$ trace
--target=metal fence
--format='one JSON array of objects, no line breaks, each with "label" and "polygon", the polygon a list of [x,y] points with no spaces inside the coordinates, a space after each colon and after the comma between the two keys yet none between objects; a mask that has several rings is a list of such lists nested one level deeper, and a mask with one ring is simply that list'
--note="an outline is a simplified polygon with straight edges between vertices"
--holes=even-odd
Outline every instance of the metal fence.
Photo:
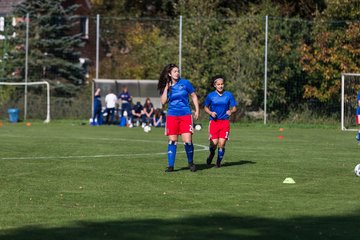
[{"label": "metal fence", "polygon": [[[91,83],[93,79],[157,79],[163,66],[171,62],[179,65],[183,77],[190,79],[195,86],[201,102],[212,88],[208,83],[213,74],[224,74],[227,80],[226,88],[233,92],[239,104],[236,121],[241,120],[261,121],[267,123],[286,121],[293,123],[304,122],[322,123],[327,120],[340,123],[340,89],[330,101],[322,101],[318,99],[304,96],[305,87],[309,82],[309,76],[301,63],[301,48],[304,44],[314,42],[314,22],[295,19],[272,18],[267,16],[224,19],[205,18],[153,19],[135,19],[95,16],[97,17],[81,17],[72,34],[81,34],[84,46],[80,49],[82,58],[73,62],[88,64],[86,81],[70,89],[63,81],[56,78],[46,63],[54,61],[48,52],[43,52],[41,61],[33,60],[39,49],[30,44],[35,37],[31,31],[33,21],[25,21],[28,30],[24,32],[11,32],[4,30],[0,32],[0,36],[12,36],[0,38],[0,50],[1,58],[0,77],[5,81],[18,76],[17,81],[31,81],[48,80],[52,87],[52,118],[88,118],[91,114]],[[24,118],[40,118],[36,112],[27,112],[28,104],[25,90],[17,91],[18,96],[14,97],[7,96],[6,90],[0,87],[0,118],[4,118],[6,109],[15,105],[24,112]],[[13,67],[8,54],[20,47],[25,56],[22,67],[14,69],[9,79],[9,68]],[[327,31],[340,35],[345,33],[348,22],[324,22],[328,26]],[[333,78],[340,82],[340,68]],[[18,38],[15,46],[10,42]],[[62,89],[70,95],[62,95]],[[356,69],[360,68],[358,60]],[[32,76],[37,76],[35,80]]]}]

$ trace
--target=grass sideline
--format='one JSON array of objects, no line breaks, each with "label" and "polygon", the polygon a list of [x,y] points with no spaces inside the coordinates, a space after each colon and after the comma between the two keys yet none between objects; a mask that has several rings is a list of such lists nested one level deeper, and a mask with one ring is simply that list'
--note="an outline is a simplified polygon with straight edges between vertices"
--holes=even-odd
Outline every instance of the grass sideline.
[{"label": "grass sideline", "polygon": [[[0,239],[18,240],[59,239],[88,239],[92,240],[109,239],[308,239],[356,239],[360,233],[359,177],[354,176],[353,169],[360,162],[359,151],[354,132],[343,132],[336,128],[285,127],[281,133],[278,126],[260,127],[256,125],[241,126],[235,123],[232,128],[231,139],[227,145],[224,165],[221,169],[209,168],[205,165],[207,140],[206,126],[194,134],[195,160],[199,170],[195,173],[188,171],[182,144],[178,145],[178,153],[175,166],[176,172],[165,174],[167,142],[162,129],[153,129],[148,135],[139,128],[122,128],[115,126],[90,127],[78,121],[56,121],[49,124],[34,121],[30,127],[22,123],[4,123],[0,129],[0,144],[1,148],[0,163]],[[292,177],[296,184],[283,184],[285,177]]]}]

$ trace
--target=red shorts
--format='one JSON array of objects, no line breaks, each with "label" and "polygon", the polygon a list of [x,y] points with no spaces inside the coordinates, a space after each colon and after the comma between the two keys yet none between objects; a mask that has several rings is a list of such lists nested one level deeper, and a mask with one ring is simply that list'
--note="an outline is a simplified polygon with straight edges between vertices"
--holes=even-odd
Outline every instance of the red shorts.
[{"label": "red shorts", "polygon": [[359,125],[360,123],[360,115],[356,115],[356,124]]},{"label": "red shorts", "polygon": [[179,135],[185,133],[193,133],[193,126],[192,115],[187,115],[183,116],[167,116],[166,118],[166,122],[165,133],[167,136],[172,135]]},{"label": "red shorts", "polygon": [[229,120],[210,120],[209,125],[209,140],[222,138],[227,140],[229,139],[230,129],[230,124]]}]

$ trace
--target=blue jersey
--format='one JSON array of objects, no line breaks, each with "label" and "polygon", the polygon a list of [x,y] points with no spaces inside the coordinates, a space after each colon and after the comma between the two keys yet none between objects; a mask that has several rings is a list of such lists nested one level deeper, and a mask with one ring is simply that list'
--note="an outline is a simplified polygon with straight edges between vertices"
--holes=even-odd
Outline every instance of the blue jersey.
[{"label": "blue jersey", "polygon": [[205,106],[209,108],[211,112],[216,112],[216,118],[211,117],[210,115],[210,120],[216,120],[214,119],[221,120],[228,120],[230,116],[226,114],[226,111],[233,107],[237,106],[237,103],[234,97],[231,92],[225,91],[221,95],[216,91],[212,91],[214,92],[209,93],[205,100]]},{"label": "blue jersey", "polygon": [[131,96],[129,92],[121,92],[118,97],[118,98],[122,100],[122,102],[131,102]]},{"label": "blue jersey", "polygon": [[360,100],[360,92],[359,92],[357,97],[357,101],[356,106],[357,106],[356,115],[360,115],[360,108],[358,103]]},{"label": "blue jersey", "polygon": [[191,111],[189,103],[189,94],[192,94],[195,90],[191,83],[188,80],[184,79],[179,79],[177,83],[176,84],[171,86],[168,92],[168,116],[182,116],[191,114]]}]

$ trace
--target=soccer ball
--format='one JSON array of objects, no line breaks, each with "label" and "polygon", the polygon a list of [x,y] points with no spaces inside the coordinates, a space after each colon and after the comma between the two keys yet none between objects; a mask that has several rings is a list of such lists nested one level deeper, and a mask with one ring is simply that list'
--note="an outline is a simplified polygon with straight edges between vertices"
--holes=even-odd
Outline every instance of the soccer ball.
[{"label": "soccer ball", "polygon": [[201,125],[197,124],[196,126],[195,124],[195,130],[200,131],[202,129]]},{"label": "soccer ball", "polygon": [[356,176],[360,176],[360,164],[357,164],[354,169],[354,171],[356,175]]},{"label": "soccer ball", "polygon": [[151,127],[150,126],[146,126],[143,128],[145,133],[149,133],[151,131]]}]

